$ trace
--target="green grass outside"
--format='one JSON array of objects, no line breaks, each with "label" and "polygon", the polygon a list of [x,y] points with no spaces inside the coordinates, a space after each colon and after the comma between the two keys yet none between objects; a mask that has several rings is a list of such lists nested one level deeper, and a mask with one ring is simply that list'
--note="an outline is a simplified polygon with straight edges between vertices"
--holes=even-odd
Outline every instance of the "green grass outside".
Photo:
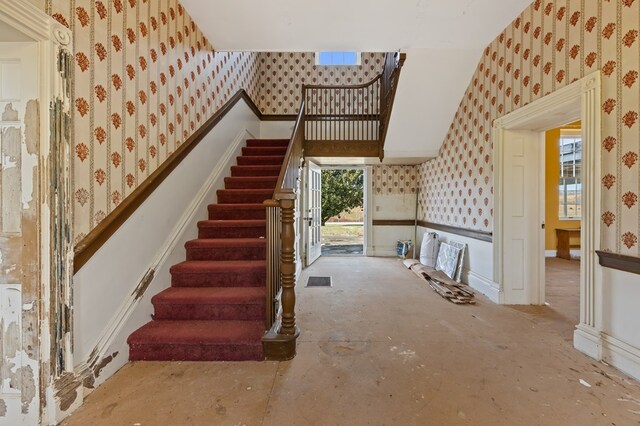
[{"label": "green grass outside", "polygon": [[340,236],[346,236],[363,237],[364,233],[363,225],[342,225],[335,224],[331,225],[321,226],[321,234],[323,237]]}]

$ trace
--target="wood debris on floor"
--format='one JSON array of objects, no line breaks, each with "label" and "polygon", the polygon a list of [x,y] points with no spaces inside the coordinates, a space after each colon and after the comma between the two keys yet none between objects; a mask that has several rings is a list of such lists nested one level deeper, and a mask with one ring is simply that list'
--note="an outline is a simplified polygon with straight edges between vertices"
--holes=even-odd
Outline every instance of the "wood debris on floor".
[{"label": "wood debris on floor", "polygon": [[421,272],[422,275],[427,281],[434,291],[444,298],[455,304],[475,304],[474,296],[474,292],[467,288],[469,286],[454,282],[445,282],[445,280],[439,279],[425,272]]},{"label": "wood debris on floor", "polygon": [[474,293],[468,285],[460,283],[452,279],[444,273],[428,266],[422,265],[418,260],[404,260],[405,266],[414,272],[416,275],[425,280],[436,293],[455,304],[475,304]]}]

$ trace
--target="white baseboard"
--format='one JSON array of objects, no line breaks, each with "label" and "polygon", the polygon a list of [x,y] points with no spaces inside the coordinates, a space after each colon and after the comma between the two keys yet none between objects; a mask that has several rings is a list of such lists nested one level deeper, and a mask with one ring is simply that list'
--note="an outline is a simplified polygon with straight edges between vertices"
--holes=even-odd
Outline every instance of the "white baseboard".
[{"label": "white baseboard", "polygon": [[574,348],[592,358],[600,360],[600,339],[599,334],[594,328],[581,324],[576,327],[574,331]]},{"label": "white baseboard", "polygon": [[[557,250],[545,250],[545,257],[557,257]],[[579,258],[581,254],[581,250],[570,250],[570,254],[572,258]]]},{"label": "white baseboard", "polygon": [[394,245],[392,246],[376,246],[370,247],[372,248],[367,247],[367,256],[380,257],[397,257],[396,246]]},{"label": "white baseboard", "polygon": [[611,365],[634,378],[640,381],[640,348],[635,347],[613,337],[603,333],[601,336],[602,345],[601,346],[601,359]]},{"label": "white baseboard", "polygon": [[603,361],[636,379],[640,381],[640,348],[632,346],[616,338],[604,333],[598,333],[596,330],[584,325],[579,325],[574,332],[574,348],[590,357],[599,361]]},{"label": "white baseboard", "polygon": [[471,271],[464,271],[462,275],[466,278],[466,282],[470,287],[484,295],[490,300],[495,303],[499,303],[500,299],[500,293],[498,285],[491,280],[488,279]]},{"label": "white baseboard", "polygon": [[[253,134],[246,129],[242,129],[237,135],[216,164],[211,173],[166,239],[159,249],[153,261],[149,264],[144,273],[132,288],[130,293],[116,312],[100,337],[89,359],[81,364],[76,366],[74,370],[77,375],[84,378],[91,373],[94,365],[109,354],[110,349],[133,313],[141,298],[137,291],[138,285],[148,277],[150,272],[158,271],[181,241],[182,236],[188,227],[195,220],[201,205],[210,203],[210,194],[215,184],[229,168],[233,163],[242,143],[249,138],[254,138]],[[121,354],[120,359],[128,359],[128,354]],[[153,276],[152,281],[158,278]]]}]

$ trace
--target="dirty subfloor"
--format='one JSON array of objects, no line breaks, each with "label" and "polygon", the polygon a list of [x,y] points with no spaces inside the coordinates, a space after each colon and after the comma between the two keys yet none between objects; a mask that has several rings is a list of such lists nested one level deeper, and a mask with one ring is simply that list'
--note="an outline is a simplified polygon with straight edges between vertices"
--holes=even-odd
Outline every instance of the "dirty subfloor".
[{"label": "dirty subfloor", "polygon": [[457,306],[441,298],[396,259],[357,257],[321,258],[303,273],[300,282],[304,283],[309,275],[333,277],[332,288],[307,288],[299,285],[297,312],[301,332],[296,359],[286,362],[197,363],[193,362],[131,362],[89,396],[82,407],[63,424],[70,425],[476,425],[640,425],[640,385],[617,370],[583,355],[572,349],[571,334],[575,310],[569,290],[562,292],[554,277],[566,280],[577,263],[555,264],[557,276],[547,264],[547,288],[551,305],[529,311],[496,305],[478,294],[476,306]]}]

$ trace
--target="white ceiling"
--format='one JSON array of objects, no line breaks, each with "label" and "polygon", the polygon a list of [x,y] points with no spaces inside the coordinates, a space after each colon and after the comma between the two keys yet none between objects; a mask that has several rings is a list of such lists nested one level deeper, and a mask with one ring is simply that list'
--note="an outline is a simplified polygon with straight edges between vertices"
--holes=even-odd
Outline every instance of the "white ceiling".
[{"label": "white ceiling", "polygon": [[324,0],[317,1],[299,0],[181,0],[184,6],[217,50],[228,51],[318,51],[322,50],[391,51],[414,48],[483,48],[529,4],[531,0]]}]

